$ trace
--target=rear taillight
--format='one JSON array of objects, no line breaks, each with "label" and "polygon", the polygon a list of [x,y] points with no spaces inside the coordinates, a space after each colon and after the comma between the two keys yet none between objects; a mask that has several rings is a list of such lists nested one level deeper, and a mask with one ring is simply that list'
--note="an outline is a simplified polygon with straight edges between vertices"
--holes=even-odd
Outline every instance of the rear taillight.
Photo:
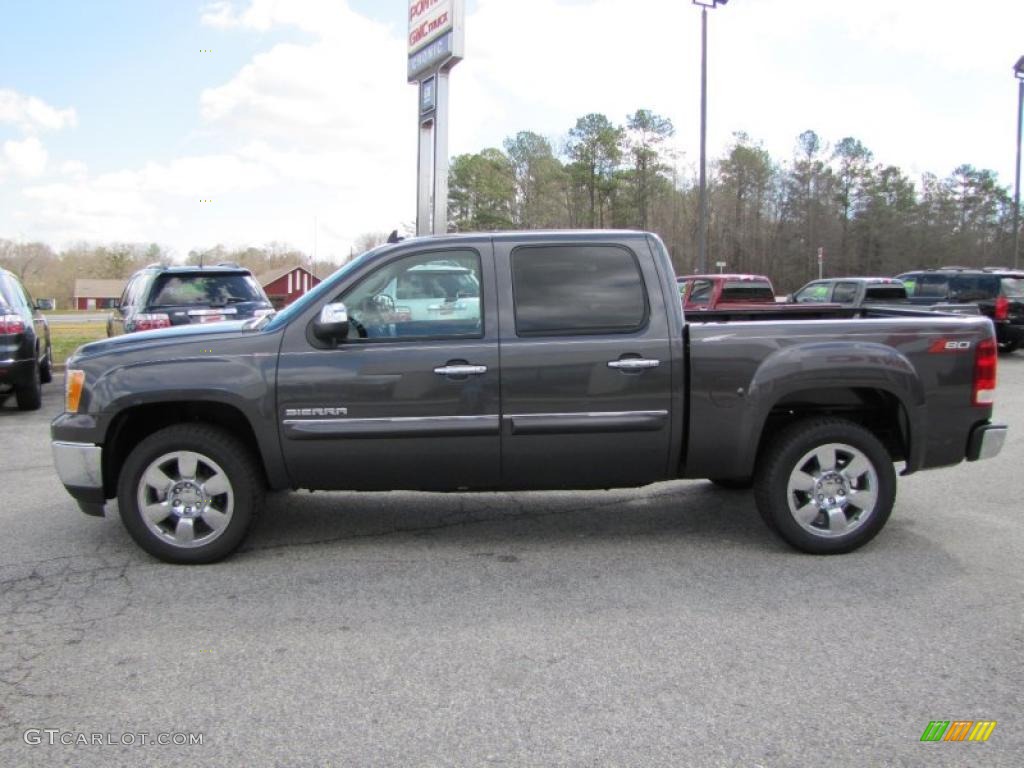
[{"label": "rear taillight", "polygon": [[139,314],[134,317],[133,328],[136,331],[144,331],[170,327],[171,324],[169,315],[162,313],[154,313],[150,314]]},{"label": "rear taillight", "polygon": [[0,335],[19,334],[25,332],[25,324],[23,318],[18,315],[0,315]]},{"label": "rear taillight", "polygon": [[977,406],[987,407],[994,404],[996,384],[997,360],[997,349],[995,339],[989,338],[980,342],[977,347],[975,359],[972,398],[972,405]]},{"label": "rear taillight", "polygon": [[1009,302],[1006,296],[1000,296],[996,299],[994,313],[994,319],[997,321],[1007,321],[1009,314]]}]

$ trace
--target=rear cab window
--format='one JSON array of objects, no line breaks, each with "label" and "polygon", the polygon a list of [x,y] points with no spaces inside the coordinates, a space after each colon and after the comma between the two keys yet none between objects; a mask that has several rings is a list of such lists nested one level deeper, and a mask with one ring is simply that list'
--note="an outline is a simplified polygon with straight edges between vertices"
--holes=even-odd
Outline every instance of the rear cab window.
[{"label": "rear cab window", "polygon": [[522,336],[633,333],[646,327],[649,314],[649,303],[637,256],[623,246],[580,244],[576,245],[522,246],[512,250],[511,258],[516,334]]},{"label": "rear cab window", "polygon": [[771,285],[768,281],[750,280],[732,280],[724,283],[720,301],[725,302],[755,302],[759,303],[768,302],[775,302],[775,296]]},{"label": "rear cab window", "polygon": [[899,301],[907,298],[908,293],[906,288],[902,285],[876,285],[866,287],[865,301]]}]

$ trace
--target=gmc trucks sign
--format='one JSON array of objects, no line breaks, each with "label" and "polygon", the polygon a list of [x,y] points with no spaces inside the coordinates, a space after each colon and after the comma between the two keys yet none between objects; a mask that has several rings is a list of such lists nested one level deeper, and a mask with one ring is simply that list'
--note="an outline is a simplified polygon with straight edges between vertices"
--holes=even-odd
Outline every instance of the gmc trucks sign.
[{"label": "gmc trucks sign", "polygon": [[448,31],[453,26],[452,5],[451,0],[410,0],[409,11],[409,22],[408,51],[410,55],[424,45]]},{"label": "gmc trucks sign", "polygon": [[450,60],[462,59],[463,35],[462,23],[464,0],[410,0],[408,17],[409,23],[407,48],[408,56],[408,79],[413,83],[424,73],[444,65]]}]

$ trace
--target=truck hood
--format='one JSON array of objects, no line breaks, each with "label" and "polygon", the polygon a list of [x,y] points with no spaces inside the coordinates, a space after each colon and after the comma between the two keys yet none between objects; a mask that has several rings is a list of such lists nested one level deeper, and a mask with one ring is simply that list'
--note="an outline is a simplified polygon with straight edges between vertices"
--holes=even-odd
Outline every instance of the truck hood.
[{"label": "truck hood", "polygon": [[233,334],[252,333],[254,324],[251,319],[237,321],[226,321],[201,325],[183,325],[149,331],[126,334],[85,344],[76,351],[70,363],[82,358],[90,358],[112,352],[127,352],[149,347],[162,346],[184,342],[200,342],[205,339],[213,340]]}]

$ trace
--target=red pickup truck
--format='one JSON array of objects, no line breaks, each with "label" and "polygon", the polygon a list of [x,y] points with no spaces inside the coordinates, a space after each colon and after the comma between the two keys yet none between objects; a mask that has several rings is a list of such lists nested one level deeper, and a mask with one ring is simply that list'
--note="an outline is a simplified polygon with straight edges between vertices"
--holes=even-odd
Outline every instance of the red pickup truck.
[{"label": "red pickup truck", "polygon": [[769,278],[760,275],[742,274],[712,274],[708,275],[689,275],[676,278],[685,311],[745,308],[752,304],[776,306],[776,296]]}]

